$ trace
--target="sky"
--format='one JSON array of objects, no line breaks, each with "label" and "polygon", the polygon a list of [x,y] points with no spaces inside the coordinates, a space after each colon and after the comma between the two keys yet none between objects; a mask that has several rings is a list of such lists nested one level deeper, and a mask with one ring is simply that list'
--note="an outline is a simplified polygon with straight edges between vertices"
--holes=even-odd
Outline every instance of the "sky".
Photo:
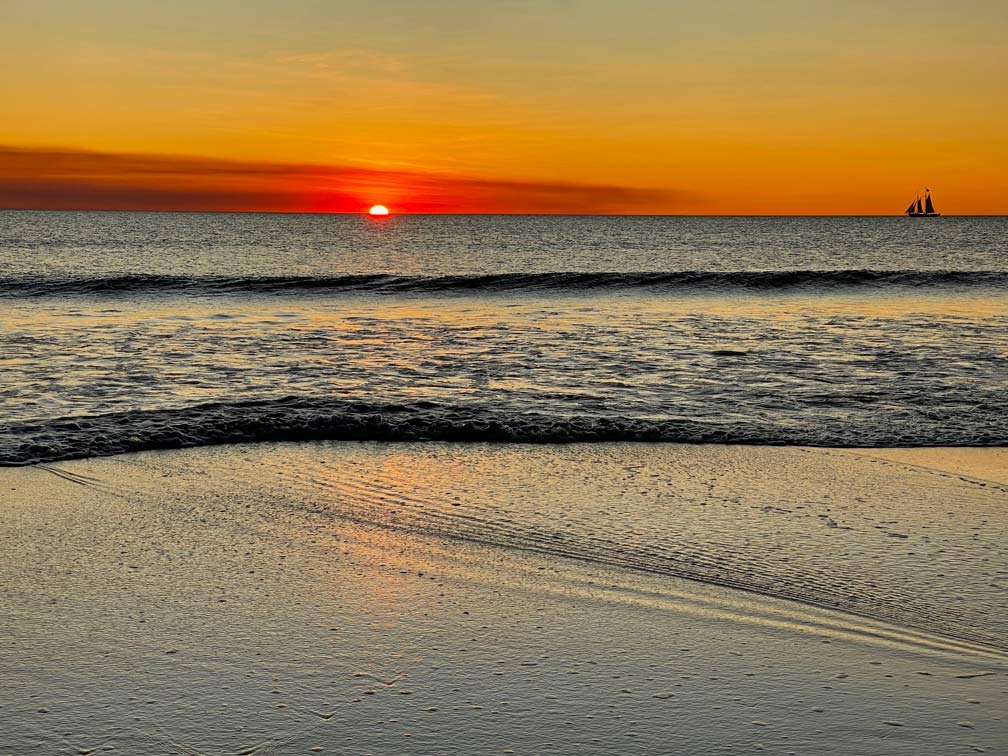
[{"label": "sky", "polygon": [[397,212],[513,212],[724,214],[898,214],[927,185],[939,209],[950,214],[1008,214],[1008,2],[980,0],[954,2],[673,0],[383,0],[175,0],[169,3],[116,0],[0,0],[0,207],[359,212],[378,202]]}]

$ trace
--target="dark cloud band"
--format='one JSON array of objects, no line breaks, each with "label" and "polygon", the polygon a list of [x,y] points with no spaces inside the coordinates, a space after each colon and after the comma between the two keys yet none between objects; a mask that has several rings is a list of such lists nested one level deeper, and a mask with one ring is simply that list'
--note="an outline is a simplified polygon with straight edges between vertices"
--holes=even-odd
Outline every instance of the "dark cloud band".
[{"label": "dark cloud band", "polygon": [[698,199],[686,191],[554,182],[512,181],[414,171],[382,170],[350,166],[242,161],[170,155],[94,152],[83,150],[0,146],[0,207],[20,209],[80,209],[323,212],[360,212],[373,202],[389,202],[399,212],[511,213],[676,213],[697,209]]}]

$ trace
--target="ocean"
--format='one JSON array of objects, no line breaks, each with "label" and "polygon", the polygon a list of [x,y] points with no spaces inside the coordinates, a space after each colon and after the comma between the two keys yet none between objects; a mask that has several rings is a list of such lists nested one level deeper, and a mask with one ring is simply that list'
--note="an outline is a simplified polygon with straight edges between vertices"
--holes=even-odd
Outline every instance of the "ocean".
[{"label": "ocean", "polygon": [[568,442],[636,441],[831,446],[987,446],[1008,444],[1008,218],[959,218],[705,217],[412,216],[384,218],[319,215],[7,211],[0,218],[0,464],[13,465],[143,450],[245,441],[339,439],[399,441]]}]

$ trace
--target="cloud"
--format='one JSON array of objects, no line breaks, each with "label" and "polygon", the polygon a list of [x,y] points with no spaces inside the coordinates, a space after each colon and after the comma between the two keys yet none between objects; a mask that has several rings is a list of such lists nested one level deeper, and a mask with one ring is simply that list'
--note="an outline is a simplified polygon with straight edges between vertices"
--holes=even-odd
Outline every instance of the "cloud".
[{"label": "cloud", "polygon": [[697,196],[677,190],[553,182],[513,181],[410,170],[389,170],[351,166],[231,160],[158,154],[97,152],[75,149],[0,146],[0,207],[12,209],[82,209],[311,212],[361,212],[374,203],[388,204],[395,212],[464,213],[509,213],[636,214],[689,212],[699,204]]},{"label": "cloud", "polygon": [[319,76],[345,76],[348,72],[363,73],[373,76],[390,75],[398,75],[407,68],[400,58],[364,48],[349,48],[284,56],[279,59],[280,63],[287,65],[293,64],[302,66],[309,71]]}]

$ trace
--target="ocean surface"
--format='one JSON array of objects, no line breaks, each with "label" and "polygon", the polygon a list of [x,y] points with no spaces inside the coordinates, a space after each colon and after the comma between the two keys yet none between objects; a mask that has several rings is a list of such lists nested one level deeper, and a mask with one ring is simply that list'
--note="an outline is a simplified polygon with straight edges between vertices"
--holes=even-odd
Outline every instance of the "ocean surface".
[{"label": "ocean surface", "polygon": [[1008,222],[1007,218],[760,218],[439,216],[389,217],[247,214],[0,212],[0,464],[16,465],[129,451],[244,441],[332,439],[538,442],[655,441],[824,446],[983,446],[1008,444]]}]

